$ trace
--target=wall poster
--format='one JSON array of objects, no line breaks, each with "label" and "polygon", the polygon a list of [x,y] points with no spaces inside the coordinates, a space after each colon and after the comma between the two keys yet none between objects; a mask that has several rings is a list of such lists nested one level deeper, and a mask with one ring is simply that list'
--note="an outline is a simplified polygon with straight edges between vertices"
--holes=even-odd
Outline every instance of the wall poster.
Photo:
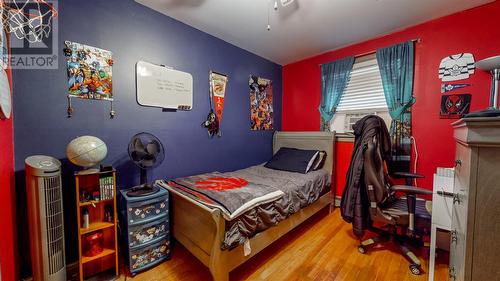
[{"label": "wall poster", "polygon": [[67,58],[68,94],[68,117],[71,117],[73,110],[71,103],[71,98],[77,98],[89,100],[103,100],[111,102],[111,107],[110,114],[111,118],[115,115],[112,106],[113,97],[112,86],[112,64],[113,66],[112,52],[98,48],[89,46],[75,42],[65,41],[65,47],[64,52]]},{"label": "wall poster", "polygon": [[101,49],[77,43],[66,41],[66,47],[70,50],[67,51],[68,93],[69,95],[84,99],[113,100],[112,87],[112,69],[113,61],[111,52]]},{"label": "wall poster", "polygon": [[273,130],[273,102],[272,81],[270,80],[251,75],[249,80],[250,94],[250,104],[251,126],[251,130]]}]

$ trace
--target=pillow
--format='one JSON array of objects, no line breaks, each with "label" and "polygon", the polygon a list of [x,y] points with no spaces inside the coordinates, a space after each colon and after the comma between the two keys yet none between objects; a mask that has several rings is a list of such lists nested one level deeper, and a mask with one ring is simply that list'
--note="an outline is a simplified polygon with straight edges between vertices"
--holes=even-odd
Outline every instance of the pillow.
[{"label": "pillow", "polygon": [[318,170],[322,169],[325,163],[327,157],[327,153],[324,151],[320,151],[313,164],[311,170],[315,171]]},{"label": "pillow", "polygon": [[319,150],[304,150],[292,148],[282,147],[264,166],[271,169],[302,173],[305,174],[310,171],[319,153]]}]

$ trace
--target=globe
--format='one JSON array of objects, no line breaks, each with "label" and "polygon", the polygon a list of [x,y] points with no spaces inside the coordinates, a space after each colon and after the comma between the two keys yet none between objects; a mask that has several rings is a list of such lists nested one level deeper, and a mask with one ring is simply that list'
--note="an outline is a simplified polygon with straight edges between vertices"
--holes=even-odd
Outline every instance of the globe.
[{"label": "globe", "polygon": [[87,168],[94,166],[101,162],[105,158],[107,154],[107,147],[105,143],[100,139],[96,137],[92,136],[82,136],[77,138],[76,138],[69,143],[67,147],[66,152],[67,157],[73,164]]}]

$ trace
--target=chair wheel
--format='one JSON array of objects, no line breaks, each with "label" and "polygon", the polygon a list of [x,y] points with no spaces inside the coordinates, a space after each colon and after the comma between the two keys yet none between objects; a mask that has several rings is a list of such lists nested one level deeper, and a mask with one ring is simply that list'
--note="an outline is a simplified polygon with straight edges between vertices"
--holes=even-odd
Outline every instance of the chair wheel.
[{"label": "chair wheel", "polygon": [[409,267],[410,270],[412,274],[416,275],[420,275],[421,274],[421,270],[420,265],[415,264],[411,264]]},{"label": "chair wheel", "polygon": [[359,245],[358,248],[358,252],[362,254],[365,254],[366,252],[365,248],[363,247],[365,246]]}]

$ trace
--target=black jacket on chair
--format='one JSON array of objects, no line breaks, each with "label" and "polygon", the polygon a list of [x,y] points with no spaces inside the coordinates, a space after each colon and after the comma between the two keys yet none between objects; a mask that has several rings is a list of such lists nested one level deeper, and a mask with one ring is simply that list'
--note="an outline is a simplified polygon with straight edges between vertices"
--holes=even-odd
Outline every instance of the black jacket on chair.
[{"label": "black jacket on chair", "polygon": [[364,186],[364,174],[363,170],[364,162],[364,151],[366,150],[368,141],[375,136],[380,141],[379,145],[380,153],[385,160],[389,160],[391,155],[391,145],[389,133],[383,119],[374,115],[369,115],[356,122],[354,126],[355,143],[348,172],[346,176],[346,184],[342,196],[340,209],[343,219],[347,222],[352,223],[353,227],[353,231],[356,236],[361,239],[364,235],[364,230],[370,225],[370,216],[368,208],[369,204],[368,198]]}]

